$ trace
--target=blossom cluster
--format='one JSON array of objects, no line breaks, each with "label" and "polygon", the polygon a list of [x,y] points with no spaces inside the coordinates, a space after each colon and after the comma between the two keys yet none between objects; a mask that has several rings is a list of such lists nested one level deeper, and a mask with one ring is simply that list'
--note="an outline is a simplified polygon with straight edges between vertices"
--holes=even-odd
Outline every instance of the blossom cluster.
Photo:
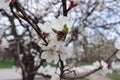
[{"label": "blossom cluster", "polygon": [[51,75],[51,79],[49,80],[60,80],[60,78],[58,74],[60,73],[60,70],[57,70],[57,72],[55,67],[50,67],[52,66],[48,65],[45,67],[41,66],[38,71],[39,73],[43,73],[46,77],[46,75]]},{"label": "blossom cluster", "polygon": [[93,65],[97,70],[97,68],[102,67],[101,71],[99,72],[103,75],[104,75],[108,73],[112,73],[112,72],[114,68],[114,63],[115,62],[111,63],[111,67],[109,69],[109,65],[103,60],[99,61],[97,61],[93,63]]},{"label": "blossom cluster", "polygon": [[117,58],[120,59],[120,38],[118,38],[115,42],[114,47],[115,45],[115,48],[119,50],[116,55]]},{"label": "blossom cluster", "polygon": [[63,16],[57,19],[56,18],[49,22],[43,23],[45,24],[40,24],[42,32],[42,36],[45,38],[48,43],[47,46],[45,42],[42,41],[44,40],[40,40],[39,44],[40,46],[43,50],[43,52],[41,56],[42,59],[47,59],[45,60],[49,63],[53,61],[55,62],[53,63],[57,63],[60,59],[64,61],[67,59],[68,53],[67,55],[68,51],[66,45],[65,47],[65,42],[67,38],[67,34],[68,34],[72,26],[72,21],[70,21],[67,17],[63,17]]}]

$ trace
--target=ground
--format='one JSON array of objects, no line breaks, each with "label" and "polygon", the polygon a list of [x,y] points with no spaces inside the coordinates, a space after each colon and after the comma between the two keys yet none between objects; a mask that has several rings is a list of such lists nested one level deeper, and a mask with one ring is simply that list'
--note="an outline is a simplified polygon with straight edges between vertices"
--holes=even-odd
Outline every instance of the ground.
[{"label": "ground", "polygon": [[[10,69],[0,69],[0,80],[21,80],[21,76],[19,70],[16,70],[12,68],[8,68]],[[88,77],[89,80],[112,80],[103,76],[98,73],[94,73],[96,74],[93,74],[89,76]],[[43,78],[40,80],[46,80],[48,79],[43,79]],[[38,80],[37,78],[36,80]]]},{"label": "ground", "polygon": [[[0,80],[21,80],[22,78],[20,70],[20,68],[12,67],[14,68],[0,68]],[[114,79],[111,79],[101,75],[99,72],[97,72],[87,77],[88,79],[89,80],[118,80],[119,78],[120,73],[119,74],[115,79],[114,77],[118,74],[114,73],[114,75],[110,76]],[[77,69],[82,71],[82,69],[87,71],[95,69],[93,68],[95,67],[89,65],[85,66],[77,67],[79,68]],[[117,69],[115,70],[119,70],[120,71],[120,63],[118,64],[113,66]],[[34,79],[37,80],[48,80],[50,79],[45,79],[41,77],[38,78],[40,79]],[[87,80],[86,78],[85,80]]]},{"label": "ground", "polygon": [[97,72],[98,73],[95,73],[89,76],[88,77],[89,80],[112,80],[106,77],[101,75]]}]

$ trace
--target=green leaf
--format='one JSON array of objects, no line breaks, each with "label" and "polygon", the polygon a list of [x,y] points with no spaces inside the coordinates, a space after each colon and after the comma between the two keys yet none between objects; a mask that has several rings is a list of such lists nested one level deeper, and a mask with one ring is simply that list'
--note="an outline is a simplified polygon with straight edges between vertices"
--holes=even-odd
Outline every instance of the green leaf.
[{"label": "green leaf", "polygon": [[52,28],[53,32],[58,33],[60,31],[56,31],[58,30]]},{"label": "green leaf", "polygon": [[68,33],[68,29],[67,24],[64,24],[62,32],[67,34]]}]

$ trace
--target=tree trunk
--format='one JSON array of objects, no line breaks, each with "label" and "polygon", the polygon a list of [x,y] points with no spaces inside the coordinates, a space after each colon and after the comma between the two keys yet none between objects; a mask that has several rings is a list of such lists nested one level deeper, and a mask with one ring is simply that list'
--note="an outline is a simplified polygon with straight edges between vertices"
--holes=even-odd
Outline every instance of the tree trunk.
[{"label": "tree trunk", "polygon": [[24,71],[22,71],[22,80],[34,80],[35,76],[35,74],[28,75],[30,74],[28,73],[27,73]]},{"label": "tree trunk", "polygon": [[23,57],[23,61],[25,68],[25,70],[22,70],[22,74],[23,80],[34,80],[35,76],[36,75],[31,73],[36,71],[34,67],[34,60],[33,56],[30,55],[32,54],[29,54]]}]

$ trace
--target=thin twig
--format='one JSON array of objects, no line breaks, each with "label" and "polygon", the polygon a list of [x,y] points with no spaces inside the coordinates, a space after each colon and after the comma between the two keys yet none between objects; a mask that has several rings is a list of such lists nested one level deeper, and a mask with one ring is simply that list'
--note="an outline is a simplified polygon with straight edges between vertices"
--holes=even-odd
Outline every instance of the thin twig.
[{"label": "thin twig", "polygon": [[20,4],[19,4],[16,0],[13,4],[17,10],[19,10],[22,14],[24,18],[21,18],[28,22],[37,33],[40,37],[41,39],[42,37],[42,39],[46,44],[47,46],[48,44],[48,43],[44,37],[42,36],[41,31],[41,30],[37,24],[35,24],[33,20],[29,18],[26,14],[21,8]]}]

